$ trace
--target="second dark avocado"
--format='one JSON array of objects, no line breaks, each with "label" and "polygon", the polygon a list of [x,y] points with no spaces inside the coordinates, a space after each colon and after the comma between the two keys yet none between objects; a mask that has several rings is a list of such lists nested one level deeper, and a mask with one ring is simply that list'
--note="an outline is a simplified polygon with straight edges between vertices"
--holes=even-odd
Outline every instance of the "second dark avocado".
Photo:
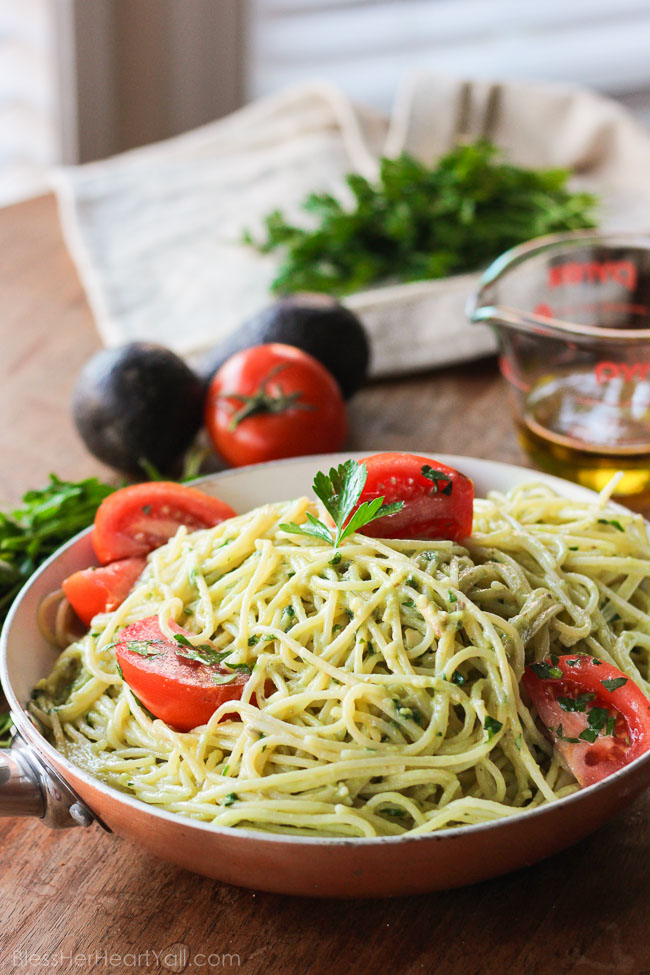
[{"label": "second dark avocado", "polygon": [[197,364],[197,372],[207,384],[223,363],[236,352],[257,345],[276,342],[294,346],[310,354],[325,366],[337,381],[345,399],[349,399],[366,381],[370,356],[369,342],[363,325],[355,314],[333,298],[320,293],[297,293],[278,301],[264,309],[246,322],[230,336],[206,354]]}]

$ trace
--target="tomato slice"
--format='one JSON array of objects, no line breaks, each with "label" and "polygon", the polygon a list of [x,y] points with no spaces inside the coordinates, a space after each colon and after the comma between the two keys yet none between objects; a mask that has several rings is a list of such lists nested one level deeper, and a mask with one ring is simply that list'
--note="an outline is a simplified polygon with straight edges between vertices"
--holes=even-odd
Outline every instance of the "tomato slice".
[{"label": "tomato slice", "polygon": [[[125,681],[149,711],[177,730],[186,732],[206,723],[215,711],[224,701],[240,699],[249,676],[220,665],[211,644],[202,645],[194,651],[180,643],[168,641],[161,631],[157,616],[152,616],[127,626],[121,631],[115,653]],[[186,638],[193,635],[170,620],[170,629]],[[181,655],[194,652],[206,660],[215,659],[213,664]]]},{"label": "tomato slice", "polygon": [[369,473],[358,504],[383,496],[386,504],[403,500],[403,508],[395,514],[379,518],[361,529],[361,533],[374,537],[413,539],[446,539],[458,541],[471,535],[473,510],[473,483],[468,477],[434,459],[407,453],[380,453],[363,459]]},{"label": "tomato slice", "polygon": [[582,786],[594,784],[623,767],[650,749],[650,701],[636,684],[617,668],[605,662],[583,654],[571,654],[550,658],[526,668],[522,681],[547,731],[566,764]]},{"label": "tomato slice", "polygon": [[92,542],[99,561],[104,564],[127,557],[144,555],[168,541],[176,532],[180,525],[185,525],[191,531],[212,527],[235,515],[235,511],[223,501],[190,487],[172,482],[159,481],[125,487],[108,496],[100,505],[95,517]]},{"label": "tomato slice", "polygon": [[135,582],[143,571],[146,561],[143,556],[118,560],[100,568],[94,567],[78,571],[64,580],[61,587],[78,617],[88,626],[96,614],[110,612],[118,608],[132,589]]}]

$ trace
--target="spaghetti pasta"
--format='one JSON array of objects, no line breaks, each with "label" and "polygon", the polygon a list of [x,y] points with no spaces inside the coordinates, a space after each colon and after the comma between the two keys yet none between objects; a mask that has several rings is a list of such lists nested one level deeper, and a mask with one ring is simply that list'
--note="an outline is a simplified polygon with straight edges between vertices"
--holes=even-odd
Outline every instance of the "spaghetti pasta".
[{"label": "spaghetti pasta", "polygon": [[[605,497],[595,504],[566,500],[544,485],[531,484],[475,501],[474,532],[467,542],[383,540],[352,534],[338,550],[278,527],[318,509],[307,499],[268,505],[191,535],[184,529],[150,556],[141,578],[118,611],[95,618],[92,631],[64,649],[51,675],[38,685],[30,708],[61,752],[97,778],[146,802],[185,816],[226,826],[299,834],[366,837],[420,833],[496,819],[555,800],[580,788],[522,700],[519,684],[526,664],[570,648],[615,664],[647,694],[650,690],[650,545],[641,516],[607,512]],[[241,700],[222,703],[207,724],[184,734],[148,714],[117,671],[113,644],[123,626],[156,614],[162,631],[171,640],[170,619],[185,626],[196,646],[209,640],[217,651],[232,650],[230,661],[252,667]]]}]

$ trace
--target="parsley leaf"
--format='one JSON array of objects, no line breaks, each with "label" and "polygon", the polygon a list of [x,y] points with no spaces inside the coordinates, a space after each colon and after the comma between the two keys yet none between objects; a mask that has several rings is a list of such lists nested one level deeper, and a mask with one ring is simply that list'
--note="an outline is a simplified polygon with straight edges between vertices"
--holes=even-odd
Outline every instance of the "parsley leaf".
[{"label": "parsley leaf", "polygon": [[385,505],[383,496],[364,502],[354,511],[363,491],[367,477],[367,466],[350,459],[335,468],[331,468],[328,475],[319,471],[315,476],[313,484],[314,492],[334,521],[336,528],[334,539],[330,528],[310,513],[307,514],[307,524],[298,525],[293,522],[279,525],[281,529],[290,533],[316,537],[337,548],[345,538],[377,518],[396,513],[402,509],[403,501]]},{"label": "parsley leaf", "polygon": [[[433,482],[432,494],[441,493],[445,495],[451,495],[453,487],[453,483],[448,475],[441,471],[434,469],[429,465],[424,464],[421,468],[421,473],[423,477]],[[446,482],[444,487],[440,487],[441,482]]]},{"label": "parsley leaf", "polygon": [[51,473],[49,485],[43,489],[29,491],[23,496],[21,508],[8,512],[0,512],[0,627],[16,594],[38,566],[66,541],[92,523],[99,504],[116,489],[93,477],[76,483],[63,481]]},{"label": "parsley leaf", "polygon": [[591,728],[585,728],[578,736],[579,740],[584,740],[594,744],[598,736],[598,730]]},{"label": "parsley leaf", "polygon": [[[230,663],[227,658],[233,653],[233,649],[219,652],[209,644],[202,644],[195,647],[183,633],[174,633],[174,640],[180,645],[174,649],[177,655],[188,659],[197,661],[209,666],[215,666],[223,664],[230,670],[251,673],[251,667],[245,663]],[[212,674],[212,679],[217,683],[229,683],[237,674],[224,675],[225,679],[221,679],[221,675]]]},{"label": "parsley leaf", "polygon": [[624,677],[614,678],[605,679],[599,682],[610,692],[612,692],[617,689],[623,686],[627,683],[628,679]]},{"label": "parsley leaf", "polygon": [[544,660],[530,665],[530,670],[541,679],[554,679],[561,678],[563,675],[562,671],[559,667],[555,666],[551,662]]},{"label": "parsley leaf", "polygon": [[624,532],[625,530],[623,526],[620,521],[615,519],[611,519],[599,518],[597,523],[607,525],[607,524],[611,525],[619,531]]},{"label": "parsley leaf", "polygon": [[[566,736],[563,731],[563,727],[560,723],[557,728],[555,733],[558,739],[570,743],[580,743],[578,738]],[[554,729],[549,729],[552,734]]]},{"label": "parsley leaf", "polygon": [[0,713],[0,748],[7,748],[10,746],[12,738],[11,734],[11,730],[13,726],[13,722],[9,712]]},{"label": "parsley leaf", "polygon": [[127,641],[125,645],[127,650],[147,658],[155,657],[162,655],[160,651],[152,650],[151,647],[156,645],[160,645],[162,641],[142,640]]},{"label": "parsley leaf", "polygon": [[595,694],[588,692],[579,695],[575,698],[570,697],[558,696],[558,703],[562,709],[567,712],[586,712],[586,704],[595,699]]},{"label": "parsley leaf", "polygon": [[607,709],[599,707],[593,707],[588,713],[588,725],[589,729],[599,732],[604,728],[609,717],[610,713]]},{"label": "parsley leaf", "polygon": [[492,739],[495,734],[500,731],[503,726],[502,722],[499,721],[488,714],[485,719],[484,726],[488,736],[488,741]]}]

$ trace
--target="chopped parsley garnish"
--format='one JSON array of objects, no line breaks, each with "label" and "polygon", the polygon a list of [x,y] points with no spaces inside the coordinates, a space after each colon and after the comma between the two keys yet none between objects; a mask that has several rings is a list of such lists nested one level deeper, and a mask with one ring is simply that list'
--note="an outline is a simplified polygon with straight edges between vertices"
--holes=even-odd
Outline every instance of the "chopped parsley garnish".
[{"label": "chopped parsley garnish", "polygon": [[595,699],[596,694],[586,692],[578,695],[576,698],[560,696],[558,698],[558,702],[563,711],[570,712],[586,712],[586,704]]},{"label": "chopped parsley garnish", "polygon": [[578,736],[579,740],[584,740],[590,743],[594,743],[598,736],[598,732],[596,729],[588,727],[581,732]]},{"label": "chopped parsley garnish", "polygon": [[619,688],[623,686],[627,683],[628,679],[624,677],[614,678],[605,679],[599,682],[610,692],[612,692]]},{"label": "chopped parsley garnish", "polygon": [[229,793],[225,798],[223,804],[225,806],[229,806],[239,799],[238,795],[234,793]]},{"label": "chopped parsley garnish", "polygon": [[625,530],[623,526],[620,521],[615,519],[598,518],[598,524],[611,525],[619,531],[624,532]]},{"label": "chopped parsley garnish", "polygon": [[403,808],[395,807],[386,807],[383,811],[386,815],[399,818],[404,817],[408,814],[406,812]]},{"label": "chopped parsley garnish", "polygon": [[[564,734],[562,724],[559,724],[555,732],[558,739],[569,743],[579,744],[579,739],[575,737],[569,737]],[[552,734],[554,729],[549,729]]]},{"label": "chopped parsley garnish", "polygon": [[174,633],[174,641],[180,645],[174,649],[177,655],[188,659],[197,661],[206,665],[211,666],[219,664],[227,656],[233,651],[219,653],[213,647],[208,644],[202,644],[195,647],[187,638],[184,634],[178,633]]},{"label": "chopped parsley garnish", "polygon": [[335,468],[331,468],[328,475],[319,471],[314,478],[313,487],[314,492],[334,521],[336,528],[334,538],[331,528],[311,514],[307,512],[307,523],[300,525],[292,522],[278,526],[283,530],[291,533],[316,537],[337,549],[345,538],[376,519],[399,512],[403,506],[402,501],[386,505],[382,496],[361,504],[354,510],[364,489],[367,477],[367,466],[351,459]]},{"label": "chopped parsley garnish", "polygon": [[563,674],[561,669],[550,662],[544,660],[530,665],[530,670],[541,679],[552,679],[562,678]]},{"label": "chopped parsley garnish", "polygon": [[455,593],[450,591],[448,594],[448,601],[451,603],[456,603],[457,601],[457,597]]},{"label": "chopped parsley garnish", "polygon": [[415,606],[415,601],[411,598],[407,598],[409,599],[403,600],[401,605],[408,608],[411,608]]},{"label": "chopped parsley garnish", "polygon": [[332,558],[329,562],[329,565],[334,566],[338,565],[340,562],[342,558],[342,556],[340,552],[336,552]]},{"label": "chopped parsley garnish", "polygon": [[293,605],[289,604],[282,609],[281,622],[286,633],[293,625],[296,617],[296,612]]},{"label": "chopped parsley garnish", "polygon": [[[596,706],[587,711],[587,727],[580,732],[577,738],[564,735],[562,724],[559,725],[556,732],[558,739],[570,743],[576,744],[584,741],[593,744],[602,732],[606,735],[615,735],[616,717],[606,709]],[[585,694],[580,697],[592,699],[596,695],[589,695]],[[565,710],[584,710],[580,708],[565,708]],[[561,705],[563,700],[573,700],[558,698]]]},{"label": "chopped parsley garnish", "polygon": [[[251,672],[251,667],[245,663],[230,663],[227,658],[235,651],[231,649],[219,652],[209,644],[202,644],[198,646],[193,646],[184,634],[174,633],[174,639],[180,646],[175,648],[176,655],[202,663],[208,666],[215,666],[223,664],[229,669],[236,671]],[[213,674],[212,679],[218,684],[230,682],[237,674],[217,675]]]},{"label": "chopped parsley garnish", "polygon": [[147,658],[156,657],[162,655],[161,650],[152,650],[151,648],[157,645],[160,646],[162,641],[142,640],[140,641],[134,640],[132,641],[128,641],[125,645],[127,650]]},{"label": "chopped parsley garnish", "polygon": [[251,647],[255,646],[259,641],[261,636],[257,635],[251,635],[248,639],[248,646]]},{"label": "chopped parsley garnish", "polygon": [[492,739],[495,734],[502,729],[503,725],[501,722],[487,714],[484,725],[488,735],[488,741]]},{"label": "chopped parsley garnish", "polygon": [[[430,493],[434,494],[441,493],[448,496],[452,494],[453,484],[449,475],[441,471],[435,469],[426,464],[421,467],[421,473],[423,477],[434,483]],[[441,483],[445,483],[445,487],[440,487]]]},{"label": "chopped parsley garnish", "polygon": [[597,732],[601,731],[605,726],[610,713],[607,709],[599,707],[592,707],[587,716],[589,729],[594,730]]},{"label": "chopped parsley garnish", "polygon": [[459,686],[465,685],[466,679],[459,670],[455,670],[451,678],[451,682]]}]

